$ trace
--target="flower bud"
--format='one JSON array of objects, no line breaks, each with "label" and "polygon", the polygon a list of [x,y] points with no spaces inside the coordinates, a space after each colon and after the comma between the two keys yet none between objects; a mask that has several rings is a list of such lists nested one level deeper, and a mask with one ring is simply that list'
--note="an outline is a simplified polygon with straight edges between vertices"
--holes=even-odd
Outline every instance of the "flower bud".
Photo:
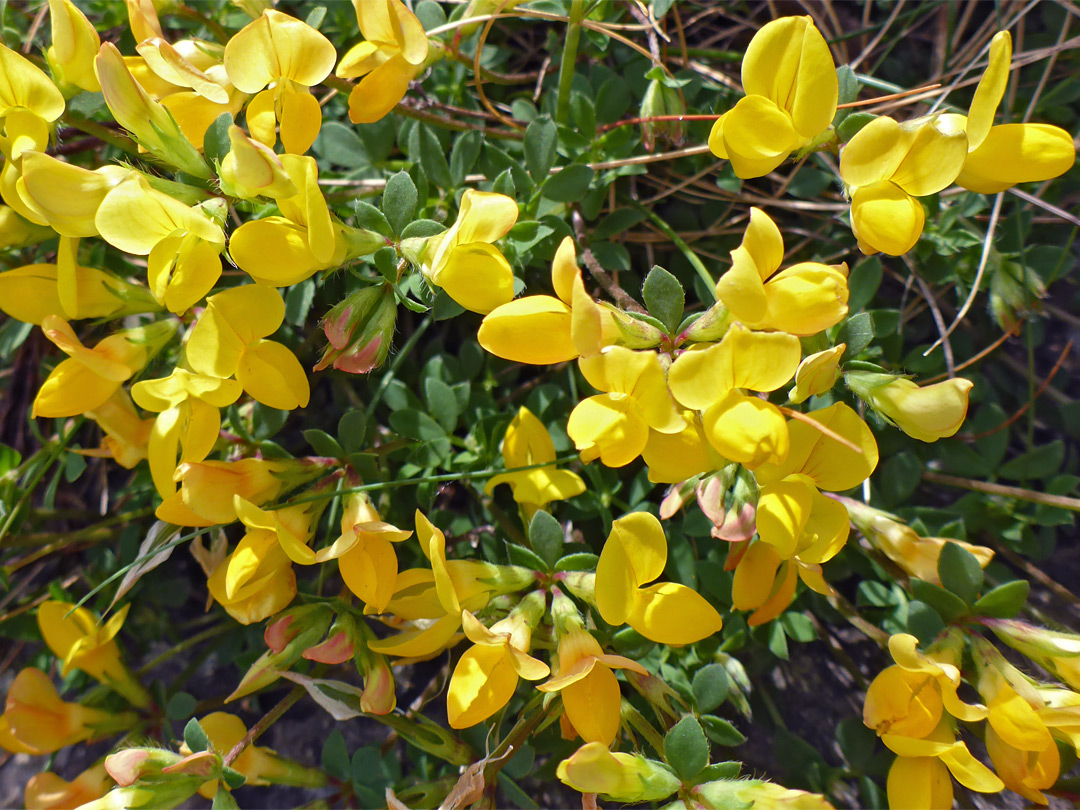
[{"label": "flower bud", "polygon": [[325,635],[334,613],[324,604],[299,606],[284,613],[267,627],[264,637],[270,650],[253,663],[235,690],[225,699],[227,703],[252,693],[276,681],[282,671],[287,671],[298,661],[306,650],[316,644]]},{"label": "flower bud", "polygon": [[986,618],[981,622],[989,627],[1001,641],[1023,654],[1075,690],[1080,690],[1080,635],[1054,631],[1015,620]]},{"label": "flower bud", "polygon": [[625,802],[657,801],[665,798],[680,788],[681,781],[665,764],[635,754],[610,752],[606,746],[598,742],[590,742],[580,748],[570,757],[558,764],[557,777],[565,784],[583,793],[603,794],[616,801]]},{"label": "flower bud", "polygon": [[[643,120],[660,117],[679,116],[686,113],[685,104],[678,90],[665,84],[664,79],[653,79],[648,86],[641,105],[640,115]],[[684,124],[677,120],[664,121],[642,120],[643,143],[648,151],[653,151],[658,137],[664,137],[678,145],[682,143],[684,134]]]},{"label": "flower bud", "polygon": [[690,342],[715,342],[723,338],[734,319],[731,313],[723,303],[718,301],[692,323],[680,337]]},{"label": "flower bud", "polygon": [[848,387],[869,404],[877,413],[912,437],[928,443],[955,435],[966,417],[968,406],[968,394],[974,383],[964,378],[954,378],[932,385],[921,387],[909,379],[888,374],[854,371],[844,375]]},{"label": "flower bud", "polygon": [[329,345],[314,370],[321,370],[332,364],[334,368],[350,373],[366,373],[380,366],[387,356],[395,327],[397,309],[393,289],[388,283],[377,287],[366,287],[350,295],[330,310],[322,323]]},{"label": "flower bud", "polygon": [[285,170],[280,159],[269,147],[248,137],[240,127],[233,125],[228,130],[232,150],[223,159],[220,169],[221,179],[232,188],[226,190],[247,199],[262,195],[276,199],[295,196],[298,192]]},{"label": "flower bud", "polygon": [[790,402],[798,404],[812,396],[821,394],[831,389],[839,376],[838,365],[847,345],[841,343],[834,347],[811,355],[802,360],[796,372],[795,385],[790,394]]},{"label": "flower bud", "polygon": [[360,700],[361,709],[366,713],[378,715],[388,715],[393,711],[396,705],[395,683],[391,669],[385,656],[373,654],[365,674],[364,690]]},{"label": "flower bud", "polygon": [[833,806],[821,795],[793,789],[789,789],[775,783],[756,780],[724,780],[709,782],[692,788],[692,793],[700,795],[707,802],[706,806],[723,807],[751,807],[772,808],[776,810],[833,810]]}]

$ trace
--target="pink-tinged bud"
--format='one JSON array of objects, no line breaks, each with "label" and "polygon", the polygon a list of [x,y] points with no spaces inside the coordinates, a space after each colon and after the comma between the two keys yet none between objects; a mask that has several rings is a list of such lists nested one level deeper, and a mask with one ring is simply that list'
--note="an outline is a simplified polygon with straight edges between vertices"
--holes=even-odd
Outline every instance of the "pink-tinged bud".
[{"label": "pink-tinged bud", "polygon": [[280,618],[268,625],[264,633],[264,640],[269,649],[276,654],[282,652],[287,644],[295,635],[295,633],[290,633],[290,628],[294,623],[296,618],[295,615],[288,615]]},{"label": "pink-tinged bud", "polygon": [[152,748],[133,748],[122,750],[105,758],[105,769],[117,784],[122,787],[129,786],[140,780],[150,781],[164,773],[171,766],[178,764],[183,759],[180,755],[164,749]]},{"label": "pink-tinged bud", "polygon": [[396,706],[395,682],[389,665],[384,655],[373,656],[365,675],[365,685],[360,701],[361,707],[364,712],[377,715],[386,715],[391,713]]},{"label": "pink-tinged bud", "polygon": [[213,751],[202,751],[187,755],[175,763],[171,765],[161,769],[162,774],[196,776],[204,780],[216,779],[220,774],[222,762],[221,756]]},{"label": "pink-tinged bud", "polygon": [[340,664],[351,659],[355,653],[355,646],[345,631],[341,631],[331,635],[322,643],[306,650],[302,654],[305,659],[327,664]]},{"label": "pink-tinged bud", "polygon": [[387,356],[392,339],[397,315],[396,301],[390,284],[368,287],[355,292],[331,309],[323,321],[323,330],[330,344],[314,369],[318,371],[330,366],[348,373],[366,373],[380,366]]},{"label": "pink-tinged bud", "polygon": [[255,661],[244,676],[237,688],[225,701],[227,703],[252,693],[278,680],[281,672],[289,670],[301,657],[303,652],[320,640],[327,631],[334,614],[325,604],[303,605],[285,612],[267,627],[263,637],[270,650]]},{"label": "pink-tinged bud", "polygon": [[[753,496],[744,478],[740,476],[732,483],[730,471],[726,470],[701,482],[697,488],[697,496],[699,507],[713,524],[712,537],[734,543],[749,540],[756,531],[756,509],[752,502]],[[730,506],[725,510],[725,500],[730,501]]]}]

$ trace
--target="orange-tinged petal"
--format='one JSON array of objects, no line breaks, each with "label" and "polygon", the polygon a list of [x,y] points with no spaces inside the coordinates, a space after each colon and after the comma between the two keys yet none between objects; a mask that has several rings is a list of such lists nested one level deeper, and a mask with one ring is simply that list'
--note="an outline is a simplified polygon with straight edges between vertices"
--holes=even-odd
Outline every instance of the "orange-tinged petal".
[{"label": "orange-tinged petal", "polygon": [[596,666],[582,679],[564,688],[561,692],[565,712],[580,736],[588,742],[598,742],[610,746],[618,731],[620,717],[621,695],[617,679],[611,670],[604,666]]},{"label": "orange-tinged petal", "polygon": [[953,787],[948,768],[936,757],[897,757],[890,768],[887,780],[887,794],[890,808],[922,808],[922,810],[950,810],[953,806]]},{"label": "orange-tinged petal", "polygon": [[366,75],[349,94],[349,119],[356,124],[371,123],[381,120],[403,99],[415,74],[415,68],[411,65],[399,54],[395,54]]},{"label": "orange-tinged petal", "polygon": [[773,589],[777,571],[782,561],[776,550],[768,543],[757,542],[750,545],[736,568],[733,583],[732,599],[734,608],[738,610],[752,610],[764,605]]}]

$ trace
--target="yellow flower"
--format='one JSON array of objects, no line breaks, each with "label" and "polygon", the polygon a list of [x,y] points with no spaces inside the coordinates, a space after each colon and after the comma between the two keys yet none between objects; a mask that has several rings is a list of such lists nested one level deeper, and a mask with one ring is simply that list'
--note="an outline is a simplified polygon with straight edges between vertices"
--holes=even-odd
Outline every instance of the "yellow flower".
[{"label": "yellow flower", "polygon": [[46,121],[54,121],[63,114],[65,107],[63,96],[46,74],[26,58],[4,45],[0,44],[0,114],[1,120],[18,110],[25,110]]},{"label": "yellow flower", "polygon": [[686,481],[694,476],[721,468],[728,463],[715,449],[705,433],[700,415],[692,411],[686,410],[681,412],[686,426],[679,433],[664,433],[650,428],[648,439],[641,455],[648,468],[648,480],[653,483],[677,483]]},{"label": "yellow flower", "polygon": [[290,286],[306,279],[318,271],[339,266],[350,259],[371,253],[388,243],[385,238],[375,233],[346,226],[332,218],[318,183],[318,166],[313,158],[293,155],[280,155],[282,166],[297,191],[296,196],[279,198],[277,202],[282,215],[273,215],[245,222],[232,235],[229,246],[232,259],[256,281],[273,286]]},{"label": "yellow flower", "polygon": [[848,386],[869,404],[877,413],[912,437],[928,443],[955,435],[966,417],[968,406],[968,395],[974,383],[964,378],[954,378],[921,388],[912,380],[892,375],[863,372],[851,372],[844,376]]},{"label": "yellow flower", "polygon": [[44,151],[49,143],[51,127],[47,121],[30,111],[16,108],[0,120],[0,153],[5,159],[0,171],[0,196],[17,214],[35,225],[48,225],[44,215],[33,203],[26,192],[22,174],[23,159],[26,154]]},{"label": "yellow flower", "polygon": [[0,746],[9,750],[41,754],[51,753],[97,736],[131,727],[138,720],[134,712],[127,711],[114,714],[106,711],[63,701],[48,676],[39,669],[27,668],[20,671],[13,681],[7,694],[4,714],[0,718],[7,727],[7,734],[0,730]]},{"label": "yellow flower", "polygon": [[353,0],[360,31],[365,40],[352,47],[341,60],[335,73],[338,77],[348,79],[364,77],[349,95],[349,118],[355,123],[370,123],[380,120],[402,100],[412,80],[424,69],[429,51],[428,38],[419,19],[399,0]]},{"label": "yellow flower", "polygon": [[894,810],[950,810],[953,806],[954,791],[949,770],[941,759],[933,756],[897,757],[890,768],[887,778],[887,795],[890,808]]},{"label": "yellow flower", "polygon": [[827,392],[832,388],[839,376],[838,364],[847,346],[842,343],[834,347],[808,356],[800,363],[795,376],[795,385],[789,396],[791,402],[797,404],[803,402],[810,397]]},{"label": "yellow flower", "polygon": [[668,390],[663,367],[655,350],[636,352],[620,346],[611,346],[596,355],[579,359],[579,366],[587,381],[595,388],[606,393],[590,397],[577,404],[569,418],[567,430],[585,463],[600,458],[604,465],[612,467],[626,466],[640,454],[648,442],[650,429],[672,434],[681,432],[686,424]]},{"label": "yellow flower", "polygon": [[582,746],[572,755],[558,764],[557,776],[563,783],[582,793],[602,794],[617,802],[637,802],[662,800],[680,788],[681,782],[668,767],[659,762],[634,754],[609,751],[607,746],[598,742],[589,742]]},{"label": "yellow flower", "polygon": [[332,545],[315,553],[315,561],[320,563],[333,559],[338,559],[340,573],[348,588],[364,603],[378,613],[384,612],[394,594],[398,575],[398,559],[392,543],[404,541],[414,533],[409,530],[403,530],[382,521],[366,493],[353,493],[346,498],[341,521],[341,534]]},{"label": "yellow flower", "polygon": [[430,283],[445,290],[450,297],[466,309],[485,315],[513,298],[513,274],[509,263],[493,243],[507,234],[517,220],[518,210],[516,202],[510,197],[500,194],[467,189],[462,196],[457,218],[450,229],[425,239],[419,239],[413,244],[403,243],[402,250],[421,270]]},{"label": "yellow flower", "polygon": [[248,533],[265,532],[274,536],[292,562],[303,565],[311,565],[316,563],[315,553],[309,546],[318,523],[318,519],[326,505],[326,501],[322,500],[265,510],[236,495],[234,499],[234,508],[238,518],[246,528]]},{"label": "yellow flower", "polygon": [[63,664],[61,675],[66,677],[72,669],[82,670],[124,696],[134,705],[144,708],[150,704],[151,697],[125,665],[115,638],[127,616],[130,604],[114,614],[102,627],[99,620],[90,610],[70,603],[49,600],[43,603],[38,610],[38,625],[46,643]]},{"label": "yellow flower", "polygon": [[209,377],[228,378],[234,375],[245,391],[259,402],[269,407],[286,410],[307,406],[311,393],[304,370],[292,352],[282,344],[264,338],[276,332],[284,320],[285,306],[279,293],[271,287],[255,284],[235,287],[209,297],[206,308],[188,336],[187,359],[194,371]]},{"label": "yellow flower", "polygon": [[789,440],[787,425],[779,409],[765,400],[742,393],[742,389],[766,392],[778,389],[790,380],[798,366],[801,349],[797,337],[783,332],[752,332],[740,324],[733,324],[720,342],[709,346],[703,344],[683,352],[672,365],[668,377],[671,392],[682,405],[702,412],[703,428],[708,441],[724,457],[754,470],[765,462],[778,463],[788,454]]},{"label": "yellow flower", "polygon": [[195,147],[185,135],[170,112],[158,102],[153,99],[131,73],[118,49],[110,41],[102,44],[94,63],[98,80],[107,105],[115,120],[129,132],[141,146],[160,160],[197,177],[210,178],[211,171]]},{"label": "yellow flower", "polygon": [[864,702],[863,719],[865,725],[875,730],[879,736],[888,733],[917,738],[926,737],[936,729],[944,712],[940,688],[934,675],[923,671],[911,671],[894,664],[880,672],[868,687]]},{"label": "yellow flower", "polygon": [[63,236],[74,237],[86,237],[100,235],[95,219],[99,207],[108,192],[134,174],[130,169],[112,165],[103,166],[93,171],[64,162],[38,151],[25,151],[22,156],[22,181],[19,185],[22,199],[34,209],[50,227]]},{"label": "yellow flower", "polygon": [[267,196],[275,199],[293,197],[299,192],[290,179],[279,156],[270,148],[258,141],[248,137],[240,127],[231,124],[228,130],[231,148],[221,163],[220,170],[221,179],[230,186],[229,190],[237,196],[248,199],[258,196]]},{"label": "yellow flower", "polygon": [[503,473],[490,478],[485,487],[485,492],[490,495],[496,486],[505,483],[511,485],[514,500],[520,504],[526,521],[530,520],[535,512],[553,501],[570,498],[585,492],[585,483],[576,473],[558,469],[554,464],[556,456],[551,437],[541,421],[523,405],[508,426],[502,445],[502,453],[505,466],[510,468],[544,464],[550,465],[531,470]]},{"label": "yellow flower", "polygon": [[602,346],[615,344],[621,336],[617,323],[610,312],[600,307],[585,291],[572,237],[565,237],[556,252],[551,271],[552,284],[557,297],[542,295],[528,296],[499,305],[485,316],[477,336],[478,341],[490,353],[507,360],[536,365],[549,365],[596,354]]},{"label": "yellow flower", "polygon": [[467,638],[474,644],[458,661],[450,681],[447,697],[448,723],[453,728],[467,728],[486,720],[508,703],[516,690],[519,678],[535,681],[548,676],[550,671],[547,665],[528,654],[533,626],[538,623],[544,612],[547,597],[543,591],[534,591],[524,598],[506,618],[487,628],[468,611],[462,611],[462,625]]},{"label": "yellow flower", "polygon": [[83,345],[67,322],[49,314],[41,324],[46,336],[69,357],[56,366],[42,385],[34,401],[32,415],[36,417],[66,417],[92,411],[106,402],[119,388],[121,384],[142,368],[174,334],[177,324],[173,321],[163,321],[144,327],[122,331],[109,335],[90,349]]},{"label": "yellow flower", "polygon": [[[847,510],[842,504],[821,494],[819,490],[844,491],[860,484],[872,473],[878,463],[878,449],[872,433],[857,413],[842,402],[812,413],[804,420],[792,420],[787,424],[792,448],[783,462],[763,465],[755,472],[761,489],[757,510],[757,528],[762,541],[772,545],[784,560],[797,556],[802,563],[820,564],[834,557],[846,542],[850,527]],[[851,446],[843,444],[817,428],[815,424],[845,439]]]},{"label": "yellow flower", "polygon": [[840,174],[851,202],[851,226],[861,251],[866,254],[881,252],[896,256],[906,253],[917,243],[925,222],[925,211],[917,198],[942,191],[955,180],[964,164],[967,147],[967,136],[939,116],[901,124],[883,115],[863,127],[842,150],[840,158]]},{"label": "yellow flower", "polygon": [[968,146],[967,157],[955,183],[972,191],[987,194],[1000,192],[1018,183],[1048,180],[1064,174],[1075,164],[1075,145],[1068,132],[1058,127],[1046,124],[1019,123],[994,126],[993,119],[1008,84],[1012,49],[1011,37],[1008,31],[1000,31],[991,40],[987,68],[977,87],[967,116],[948,114],[943,116],[954,128],[967,133]]},{"label": "yellow flower", "polygon": [[657,518],[648,512],[635,512],[614,521],[597,564],[595,582],[596,604],[604,621],[614,626],[628,624],[644,637],[662,644],[680,646],[707,638],[721,629],[722,619],[714,607],[694,590],[678,583],[664,582],[642,587],[662,574],[667,558],[667,545],[664,530]]},{"label": "yellow flower", "polygon": [[169,377],[142,381],[132,387],[132,396],[140,407],[159,414],[152,429],[148,449],[150,468],[155,486],[162,497],[167,499],[175,493],[174,473],[178,462],[201,462],[208,456],[217,441],[220,429],[220,409],[236,401],[243,390],[239,382],[196,374],[177,367]]},{"label": "yellow flower", "polygon": [[[835,593],[824,579],[820,564],[805,562],[798,557],[783,559],[772,544],[760,540],[750,543],[737,559],[733,581],[732,600],[734,609],[755,611],[746,619],[749,626],[754,627],[767,623],[778,617],[793,601],[799,579],[817,593],[828,596]],[[738,551],[728,552],[738,555]]]},{"label": "yellow flower", "polygon": [[809,16],[779,18],[763,26],[751,40],[742,62],[742,83],[746,96],[714,123],[709,139],[710,149],[716,156],[730,160],[737,176],[744,179],[763,176],[775,169],[794,151],[808,147],[831,126],[838,100],[838,83],[835,66],[827,44]]},{"label": "yellow flower", "polygon": [[235,620],[245,625],[259,622],[287,607],[296,594],[296,578],[290,561],[273,531],[256,529],[246,532],[236,549],[214,570],[208,581],[209,593]]},{"label": "yellow flower", "polygon": [[717,296],[736,318],[751,329],[786,332],[802,336],[815,334],[840,322],[848,312],[847,264],[827,265],[814,262],[803,262],[780,270],[784,249],[782,235],[772,219],[761,209],[751,207],[750,220],[741,245],[731,252],[732,266],[720,279],[716,286]]},{"label": "yellow flower", "polygon": [[94,59],[100,47],[100,39],[93,25],[71,0],[49,0],[52,45],[46,50],[46,58],[53,72],[61,81],[89,92],[96,92],[101,89],[94,70]]},{"label": "yellow flower", "polygon": [[[330,41],[318,31],[300,20],[268,8],[261,17],[251,22],[230,39],[225,48],[224,63],[229,79],[239,91],[256,94],[247,107],[247,127],[254,137],[271,148],[277,140],[276,127],[280,121],[282,145],[288,153],[303,154],[313,143],[321,127],[322,117],[320,104],[310,93],[309,88],[323,81],[333,68],[337,53]],[[273,89],[263,89],[273,83]]]},{"label": "yellow flower", "polygon": [[618,655],[606,654],[593,636],[585,629],[577,610],[565,595],[558,593],[554,597],[553,609],[558,633],[557,664],[553,677],[536,688],[543,692],[559,692],[562,697],[565,715],[579,735],[587,742],[596,742],[610,747],[618,732],[620,722],[621,694],[613,669],[628,669],[642,675],[648,674],[644,667],[632,660]]},{"label": "yellow flower", "polygon": [[97,408],[87,413],[87,417],[95,421],[105,434],[100,451],[82,451],[86,453],[111,458],[126,469],[132,469],[142,460],[148,458],[148,443],[154,420],[141,418],[136,411],[130,396],[125,390],[119,388],[107,401]]},{"label": "yellow flower", "polygon": [[26,784],[24,792],[24,804],[27,810],[73,810],[104,796],[114,784],[103,764],[100,762],[83,771],[70,783],[51,771],[43,771],[32,776]]},{"label": "yellow flower", "polygon": [[[913,761],[899,765],[895,762],[886,783],[890,807],[894,810],[906,810],[923,807],[951,807],[951,782],[946,789],[944,784],[945,778],[941,765],[959,782],[970,790],[982,793],[997,793],[1004,789],[1004,783],[996,774],[972,755],[964,742],[957,740],[947,720],[943,720],[934,732],[924,738],[917,739],[899,735],[885,734],[882,738],[887,747],[899,756],[898,762],[909,758]],[[920,804],[929,800],[940,804]]]},{"label": "yellow flower", "polygon": [[[64,272],[65,289],[58,288],[62,270],[53,264],[33,264],[0,273],[0,309],[11,317],[24,322],[40,325],[47,316],[77,319],[119,317],[123,315],[157,310],[157,305],[147,294],[146,289],[130,283],[97,269],[74,264],[71,260]],[[69,252],[65,258],[73,259]]]}]

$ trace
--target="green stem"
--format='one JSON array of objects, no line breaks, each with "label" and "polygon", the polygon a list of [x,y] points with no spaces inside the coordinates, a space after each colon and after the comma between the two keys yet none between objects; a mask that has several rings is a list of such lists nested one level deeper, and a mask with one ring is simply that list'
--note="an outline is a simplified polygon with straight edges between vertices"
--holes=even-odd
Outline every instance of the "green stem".
[{"label": "green stem", "polygon": [[712,295],[714,301],[718,300],[715,289],[716,283],[712,278],[709,272],[702,262],[685,241],[661,218],[653,210],[637,205],[664,234],[670,238],[698,274]]},{"label": "green stem", "polygon": [[563,48],[559,71],[556,119],[558,123],[567,124],[569,120],[570,97],[581,33],[581,21],[585,15],[585,5],[584,0],[572,0],[569,18],[569,24]]},{"label": "green stem", "polygon": [[79,114],[68,110],[63,117],[65,123],[90,135],[122,151],[137,157],[143,157],[139,152],[138,147],[133,140]]},{"label": "green stem", "polygon": [[660,756],[664,757],[664,744],[662,736],[642,714],[628,701],[624,699],[621,706],[621,715],[628,725],[643,736]]},{"label": "green stem", "polygon": [[361,432],[361,437],[366,436],[374,412],[404,361],[409,355],[420,339],[433,322],[433,316],[428,314],[402,347],[381,380],[365,411]]}]

